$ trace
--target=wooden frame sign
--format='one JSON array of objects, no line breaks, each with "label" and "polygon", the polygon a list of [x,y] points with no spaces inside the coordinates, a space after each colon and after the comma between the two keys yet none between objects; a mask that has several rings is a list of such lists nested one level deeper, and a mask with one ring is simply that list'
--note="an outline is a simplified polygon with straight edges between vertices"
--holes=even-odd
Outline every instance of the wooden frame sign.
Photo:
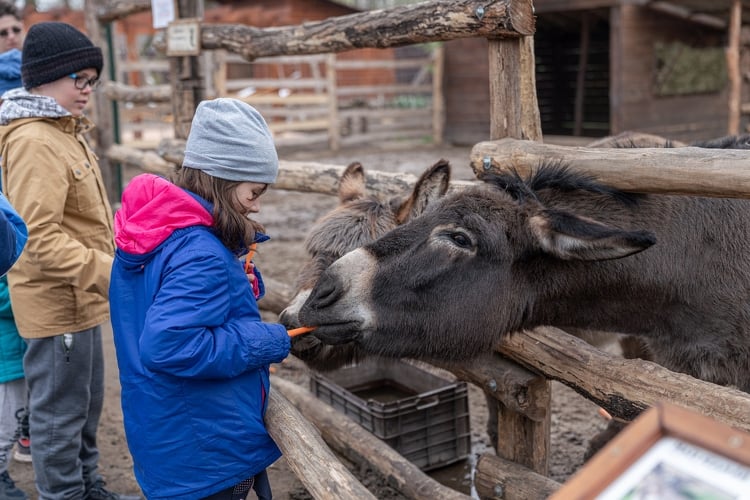
[{"label": "wooden frame sign", "polygon": [[201,50],[201,28],[200,19],[194,18],[185,18],[172,21],[168,24],[166,32],[166,54],[169,56],[196,56],[200,54]]},{"label": "wooden frame sign", "polygon": [[703,415],[669,404],[659,404],[647,410],[629,425],[590,460],[553,495],[549,500],[622,500],[646,498],[702,498],[714,500],[750,500],[750,434],[733,428]]}]

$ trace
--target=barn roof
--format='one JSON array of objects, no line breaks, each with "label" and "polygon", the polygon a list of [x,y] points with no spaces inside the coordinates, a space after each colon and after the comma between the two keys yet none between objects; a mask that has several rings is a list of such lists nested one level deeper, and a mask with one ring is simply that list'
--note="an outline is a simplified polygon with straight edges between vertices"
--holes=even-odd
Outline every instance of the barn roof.
[{"label": "barn roof", "polygon": [[[534,7],[537,14],[596,9],[626,5],[638,5],[698,23],[723,29],[728,26],[731,8],[734,0],[534,0]],[[740,0],[743,12],[742,19],[750,19],[750,0]]]}]

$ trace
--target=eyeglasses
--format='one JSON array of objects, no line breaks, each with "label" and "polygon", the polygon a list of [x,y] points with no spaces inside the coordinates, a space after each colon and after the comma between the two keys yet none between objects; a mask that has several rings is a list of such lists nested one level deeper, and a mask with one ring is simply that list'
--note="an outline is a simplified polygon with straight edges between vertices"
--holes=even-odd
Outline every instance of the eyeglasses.
[{"label": "eyeglasses", "polygon": [[10,33],[11,30],[13,34],[17,35],[21,33],[22,29],[22,28],[15,26],[9,29],[4,29],[0,30],[0,38],[6,38]]},{"label": "eyeglasses", "polygon": [[93,91],[99,86],[100,82],[99,77],[92,78],[88,78],[84,76],[79,76],[77,73],[73,73],[67,76],[75,81],[74,82],[75,87],[79,90],[84,90],[88,85]]}]

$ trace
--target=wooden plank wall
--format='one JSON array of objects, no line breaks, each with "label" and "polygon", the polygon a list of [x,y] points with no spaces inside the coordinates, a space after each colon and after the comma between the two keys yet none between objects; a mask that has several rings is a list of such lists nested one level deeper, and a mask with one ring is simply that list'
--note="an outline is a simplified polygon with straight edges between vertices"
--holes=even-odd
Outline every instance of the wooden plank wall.
[{"label": "wooden plank wall", "polygon": [[472,145],[479,141],[490,139],[490,120],[488,103],[490,99],[488,56],[488,41],[484,38],[465,38],[445,42],[445,72],[443,81],[446,109],[445,142],[457,145]]},{"label": "wooden plank wall", "polygon": [[648,9],[631,5],[626,5],[612,10],[617,19],[611,24],[618,27],[619,32],[613,34],[613,38],[619,38],[619,44],[613,48],[614,53],[612,59],[620,62],[619,66],[612,69],[613,89],[618,89],[619,95],[613,106],[612,133],[616,134],[628,130],[634,130],[661,135],[677,140],[688,141],[722,136],[726,134],[728,114],[727,102],[728,96],[726,92],[664,97],[654,95],[654,44],[659,41],[681,40],[685,43],[699,43],[702,47],[712,42],[721,46],[725,33],[655,12]]}]

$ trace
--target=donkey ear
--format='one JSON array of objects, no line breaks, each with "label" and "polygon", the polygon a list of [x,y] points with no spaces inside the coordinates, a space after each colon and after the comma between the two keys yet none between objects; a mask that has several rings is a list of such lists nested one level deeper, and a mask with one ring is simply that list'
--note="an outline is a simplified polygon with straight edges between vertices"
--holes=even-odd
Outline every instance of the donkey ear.
[{"label": "donkey ear", "polygon": [[339,182],[338,195],[341,204],[351,201],[357,200],[366,197],[365,184],[366,186],[364,167],[358,162],[352,162],[347,166],[342,175]]},{"label": "donkey ear", "polygon": [[402,224],[422,214],[430,204],[445,195],[448,189],[450,181],[450,163],[442,158],[422,174],[416,183],[411,196],[404,201],[396,212],[396,217],[398,224]]},{"label": "donkey ear", "polygon": [[532,232],[536,237],[543,250],[563,260],[595,260],[616,259],[640,252],[650,247],[656,243],[656,238],[652,233],[643,230],[627,231],[616,228],[591,219],[565,212],[549,210],[544,210],[529,219],[529,225]]}]

